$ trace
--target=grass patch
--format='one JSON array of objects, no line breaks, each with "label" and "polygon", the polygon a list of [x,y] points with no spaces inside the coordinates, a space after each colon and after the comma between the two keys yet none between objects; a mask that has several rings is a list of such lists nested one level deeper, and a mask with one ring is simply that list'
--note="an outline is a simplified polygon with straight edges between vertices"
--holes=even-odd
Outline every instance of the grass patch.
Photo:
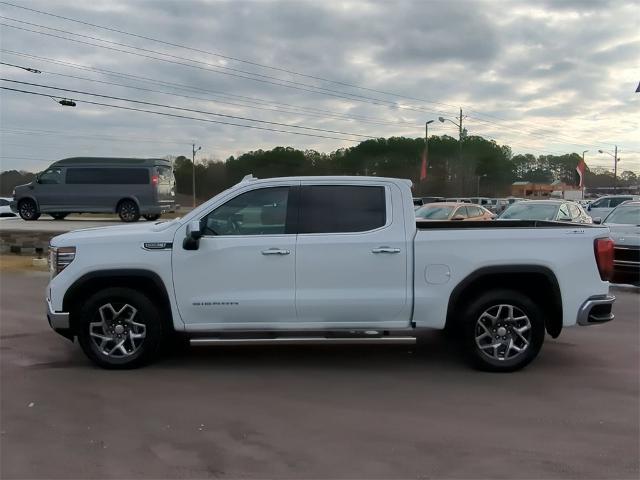
[{"label": "grass patch", "polygon": [[47,271],[48,267],[47,264],[41,265],[34,265],[33,258],[32,256],[26,256],[6,254],[2,254],[0,257],[0,271],[5,272],[28,271]]}]

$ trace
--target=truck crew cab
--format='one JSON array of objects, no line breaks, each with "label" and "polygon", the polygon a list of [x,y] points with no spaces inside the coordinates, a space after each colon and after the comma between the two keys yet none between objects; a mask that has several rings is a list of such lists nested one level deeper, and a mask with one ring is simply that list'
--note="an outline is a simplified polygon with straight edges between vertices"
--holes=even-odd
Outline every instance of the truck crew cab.
[{"label": "truck crew cab", "polygon": [[187,336],[193,345],[211,345],[231,343],[414,342],[417,329],[449,329],[455,334],[472,364],[484,370],[513,371],[523,367],[536,357],[548,332],[554,338],[567,326],[601,324],[614,318],[608,280],[613,264],[613,246],[606,227],[535,221],[487,222],[416,222],[409,180],[371,177],[312,177],[256,179],[248,175],[243,181],[206,202],[182,218],[164,222],[86,229],[64,234],[51,239],[50,258],[52,277],[47,290],[48,319],[53,329],[71,339],[77,338],[88,358],[105,368],[127,368],[141,365],[156,357],[163,342],[175,334]]}]

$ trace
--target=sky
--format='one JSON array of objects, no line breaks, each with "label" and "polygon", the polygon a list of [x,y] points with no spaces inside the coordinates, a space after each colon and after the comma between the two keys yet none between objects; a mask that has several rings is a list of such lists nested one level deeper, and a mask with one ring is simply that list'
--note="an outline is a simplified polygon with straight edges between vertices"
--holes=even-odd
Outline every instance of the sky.
[{"label": "sky", "polygon": [[[192,141],[202,148],[197,157],[219,160],[248,151],[284,145],[327,152],[351,146],[369,137],[424,136],[424,123],[432,119],[428,134],[457,136],[456,118],[462,107],[463,125],[469,135],[480,135],[511,146],[514,152],[538,155],[584,152],[588,166],[613,169],[613,158],[605,152],[620,151],[618,169],[640,172],[640,93],[634,93],[640,80],[640,15],[637,1],[538,0],[534,1],[236,1],[124,0],[80,2],[76,0],[11,0],[12,6],[0,1],[0,62],[16,66],[0,65],[0,86],[37,93],[41,96],[0,89],[0,169],[42,170],[52,161],[71,156],[157,157],[191,155]],[[76,99],[77,107],[66,107],[56,103],[63,98]],[[43,73],[31,73],[14,66],[37,69]],[[66,92],[45,87],[56,87],[84,93]]]}]

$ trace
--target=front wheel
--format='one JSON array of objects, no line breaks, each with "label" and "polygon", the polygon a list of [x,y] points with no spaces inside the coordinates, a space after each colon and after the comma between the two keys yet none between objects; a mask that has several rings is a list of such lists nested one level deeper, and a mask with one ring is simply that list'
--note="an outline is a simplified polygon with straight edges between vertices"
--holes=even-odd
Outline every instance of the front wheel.
[{"label": "front wheel", "polygon": [[80,307],[77,334],[80,345],[87,357],[98,366],[109,369],[120,369],[135,368],[151,361],[159,352],[164,333],[161,318],[161,314],[148,297],[136,290],[125,288],[107,288],[93,295]]},{"label": "front wheel", "polygon": [[519,292],[510,290],[492,290],[481,295],[471,302],[464,315],[461,336],[464,351],[473,366],[485,371],[504,372],[516,371],[526,366],[538,355],[544,340],[545,328],[542,310],[527,296]]},{"label": "front wheel", "polygon": [[18,207],[18,212],[21,218],[26,221],[31,221],[36,220],[40,217],[40,213],[36,204],[32,199],[26,199],[19,202]]},{"label": "front wheel", "polygon": [[136,203],[132,200],[124,200],[120,202],[118,208],[118,212],[119,216],[123,222],[135,222],[139,220],[140,216],[140,212],[138,207]]}]

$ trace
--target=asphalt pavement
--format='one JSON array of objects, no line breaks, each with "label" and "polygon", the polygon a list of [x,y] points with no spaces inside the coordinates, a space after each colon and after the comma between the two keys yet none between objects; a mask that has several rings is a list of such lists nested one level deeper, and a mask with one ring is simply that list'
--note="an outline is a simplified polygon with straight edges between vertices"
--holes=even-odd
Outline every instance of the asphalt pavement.
[{"label": "asphalt pavement", "polygon": [[0,277],[0,478],[7,478],[533,478],[639,478],[639,375],[640,295],[632,290],[617,291],[616,320],[606,325],[566,329],[558,340],[548,338],[538,359],[529,368],[514,374],[490,374],[473,371],[460,361],[455,349],[438,333],[424,334],[418,346],[253,347],[201,348],[168,357],[142,370],[106,371],[93,367],[75,345],[52,332],[45,321],[43,297],[47,275],[33,272],[1,272]]}]

